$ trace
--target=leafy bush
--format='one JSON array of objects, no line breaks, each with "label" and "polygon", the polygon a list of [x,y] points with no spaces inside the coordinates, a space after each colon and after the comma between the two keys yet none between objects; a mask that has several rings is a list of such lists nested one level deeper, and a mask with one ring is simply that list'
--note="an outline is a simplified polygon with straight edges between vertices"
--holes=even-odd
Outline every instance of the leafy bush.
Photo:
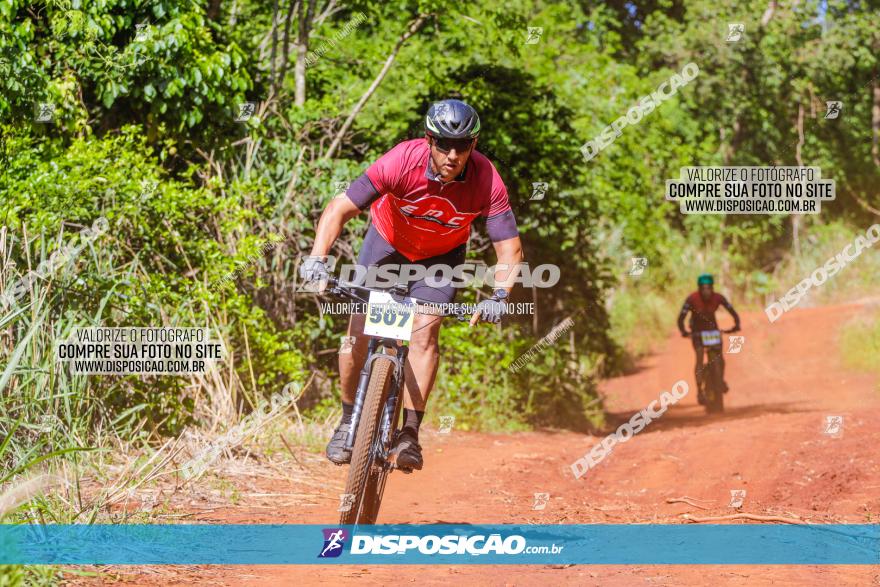
[{"label": "leafy bush", "polygon": [[540,350],[518,370],[508,368],[538,341],[524,335],[522,329],[507,324],[502,328],[471,328],[464,324],[450,325],[442,328],[440,338],[441,356],[437,382],[428,404],[429,419],[437,423],[440,416],[455,416],[455,427],[467,430],[522,430],[537,426],[564,426],[581,429],[601,425],[601,405],[597,397],[596,382],[600,360],[586,353],[583,348],[570,349],[567,335]]},{"label": "leafy bush", "polygon": [[[43,248],[46,255],[83,227],[104,216],[111,227],[61,274],[55,277],[58,293],[46,315],[50,323],[63,314],[71,324],[112,326],[139,325],[207,326],[236,353],[228,358],[238,372],[231,385],[255,393],[305,379],[306,357],[299,349],[304,336],[301,331],[280,331],[228,275],[247,275],[242,259],[251,259],[260,239],[250,234],[263,202],[258,186],[237,184],[196,189],[169,177],[153,161],[144,139],[134,127],[101,139],[89,138],[75,139],[68,147],[18,134],[9,143],[18,154],[0,183],[0,211],[12,233],[42,236],[12,250],[11,259],[20,267],[28,267],[27,259],[40,251],[27,250],[31,245]],[[184,378],[92,377],[88,383],[102,397],[111,416],[136,407],[127,417],[145,418],[168,431],[177,431],[192,420],[195,398]],[[45,237],[61,234],[56,242]]]}]

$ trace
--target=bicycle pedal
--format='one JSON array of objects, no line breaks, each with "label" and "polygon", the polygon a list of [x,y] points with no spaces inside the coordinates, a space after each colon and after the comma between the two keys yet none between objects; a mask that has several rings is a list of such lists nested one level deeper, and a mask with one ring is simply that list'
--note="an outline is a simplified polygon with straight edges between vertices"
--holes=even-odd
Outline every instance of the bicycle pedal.
[{"label": "bicycle pedal", "polygon": [[392,455],[394,456],[386,462],[392,471],[396,471],[395,470],[403,472],[405,474],[411,474],[413,471],[413,469],[399,466],[396,459],[396,455]]},{"label": "bicycle pedal", "polygon": [[412,468],[401,467],[398,465],[395,459],[389,461],[388,463],[392,471],[400,471],[406,474],[409,474],[413,472]]}]

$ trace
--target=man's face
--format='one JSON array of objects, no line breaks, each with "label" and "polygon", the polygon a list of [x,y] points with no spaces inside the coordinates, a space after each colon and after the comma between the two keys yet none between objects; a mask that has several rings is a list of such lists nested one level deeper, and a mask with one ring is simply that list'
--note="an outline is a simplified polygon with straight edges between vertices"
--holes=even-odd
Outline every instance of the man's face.
[{"label": "man's face", "polygon": [[433,171],[440,175],[440,180],[445,183],[452,180],[459,175],[467,162],[476,143],[476,139],[446,139],[427,136],[431,149],[431,156]]},{"label": "man's face", "polygon": [[700,296],[704,301],[708,301],[712,295],[714,291],[713,285],[709,284],[701,284],[699,287]]}]

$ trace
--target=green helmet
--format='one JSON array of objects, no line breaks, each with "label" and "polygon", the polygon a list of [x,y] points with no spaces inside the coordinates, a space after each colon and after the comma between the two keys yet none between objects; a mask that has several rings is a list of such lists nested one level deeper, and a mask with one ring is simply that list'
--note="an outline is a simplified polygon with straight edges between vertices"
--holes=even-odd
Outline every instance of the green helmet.
[{"label": "green helmet", "polygon": [[698,277],[697,282],[698,287],[705,284],[712,285],[714,284],[714,279],[712,275],[707,273],[703,273]]}]

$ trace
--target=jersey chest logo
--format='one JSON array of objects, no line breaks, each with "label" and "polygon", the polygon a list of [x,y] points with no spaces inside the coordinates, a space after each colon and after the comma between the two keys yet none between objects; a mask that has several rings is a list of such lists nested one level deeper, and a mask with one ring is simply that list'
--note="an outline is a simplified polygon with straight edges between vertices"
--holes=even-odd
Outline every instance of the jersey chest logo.
[{"label": "jersey chest logo", "polygon": [[447,234],[467,226],[478,213],[459,212],[449,200],[436,196],[427,196],[414,201],[403,200],[396,202],[396,206],[403,216],[416,220],[422,220],[437,225],[429,228],[412,223],[413,227],[439,234]]}]

